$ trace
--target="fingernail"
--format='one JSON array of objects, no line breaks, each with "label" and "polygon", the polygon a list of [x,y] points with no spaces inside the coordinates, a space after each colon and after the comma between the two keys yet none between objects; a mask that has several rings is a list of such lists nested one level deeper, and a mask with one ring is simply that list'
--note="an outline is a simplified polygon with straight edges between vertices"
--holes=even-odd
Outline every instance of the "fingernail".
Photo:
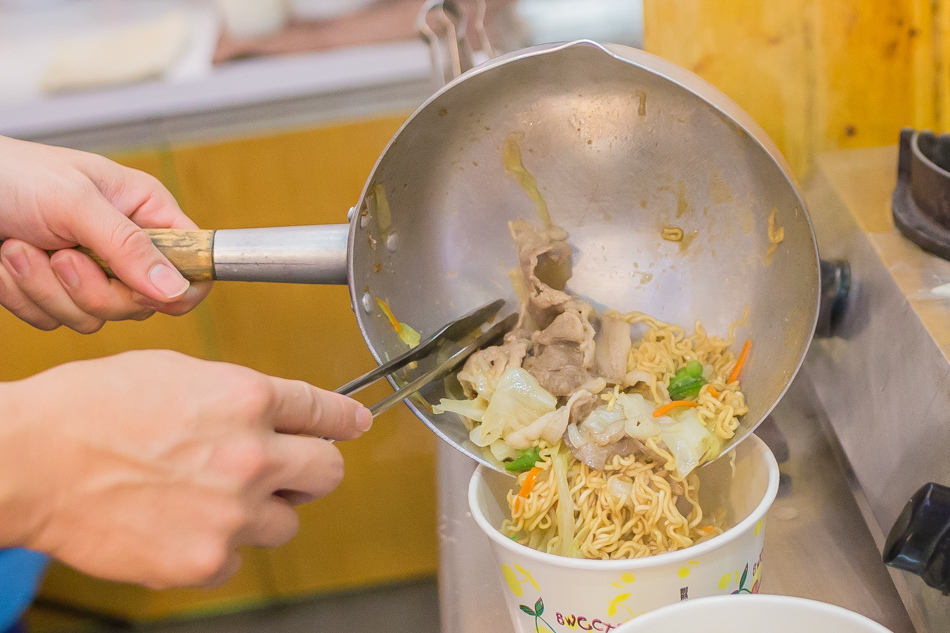
[{"label": "fingernail", "polygon": [[80,282],[78,274],[72,263],[68,259],[64,259],[53,264],[53,269],[57,276],[63,284],[70,288],[77,288]]},{"label": "fingernail", "polygon": [[188,281],[184,279],[180,273],[172,268],[165,264],[160,263],[154,265],[149,272],[149,278],[153,285],[166,296],[171,299],[178,298],[186,292],[190,285]]},{"label": "fingernail", "polygon": [[5,254],[7,260],[13,268],[17,275],[21,277],[25,277],[29,275],[30,270],[30,266],[26,252],[21,247],[17,246],[8,250]]},{"label": "fingernail", "polygon": [[356,428],[363,433],[367,432],[372,427],[373,419],[371,412],[365,407],[360,407],[356,413]]}]

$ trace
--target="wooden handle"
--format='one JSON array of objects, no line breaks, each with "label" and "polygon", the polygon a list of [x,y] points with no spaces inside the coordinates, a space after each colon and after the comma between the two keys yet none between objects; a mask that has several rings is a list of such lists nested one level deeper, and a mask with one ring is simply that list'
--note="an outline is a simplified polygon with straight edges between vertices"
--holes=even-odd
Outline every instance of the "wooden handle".
[{"label": "wooden handle", "polygon": [[[158,248],[181,273],[188,281],[209,281],[214,279],[213,244],[215,230],[154,229],[144,229]],[[117,277],[103,260],[86,248],[77,246],[78,250],[90,256],[106,273],[110,277]]]}]

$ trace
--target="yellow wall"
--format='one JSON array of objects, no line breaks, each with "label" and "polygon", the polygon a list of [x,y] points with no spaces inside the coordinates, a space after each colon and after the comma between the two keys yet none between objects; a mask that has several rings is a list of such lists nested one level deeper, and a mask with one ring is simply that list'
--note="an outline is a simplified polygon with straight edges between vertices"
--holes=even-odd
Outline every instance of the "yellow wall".
[{"label": "yellow wall", "polygon": [[800,177],[811,169],[815,154],[834,149],[896,144],[901,126],[946,130],[950,121],[950,73],[950,1],[938,0],[645,0],[645,49],[696,72],[729,95],[766,129]]},{"label": "yellow wall", "polygon": [[[334,494],[301,508],[301,532],[290,544],[275,550],[246,550],[243,569],[226,586],[212,590],[189,589],[157,592],[90,579],[62,566],[53,566],[43,587],[42,596],[137,620],[226,608],[435,574],[437,566],[433,435],[401,405],[376,419],[373,430],[358,441],[340,444],[347,466],[346,480]],[[351,312],[346,288],[264,284],[218,283],[207,301],[191,314],[177,319],[159,315],[143,323],[113,323],[95,335],[83,336],[67,331],[40,333],[0,311],[0,339],[5,345],[0,380],[17,379],[66,361],[101,356],[132,348],[171,348],[200,357],[238,363],[278,376],[301,379],[331,390],[374,366]],[[221,228],[346,222],[346,212],[355,202],[374,162],[404,116],[386,118],[197,146],[149,149],[115,158],[157,176],[176,194],[184,210],[203,228]],[[359,395],[366,402],[376,401],[389,390],[380,384]]]}]

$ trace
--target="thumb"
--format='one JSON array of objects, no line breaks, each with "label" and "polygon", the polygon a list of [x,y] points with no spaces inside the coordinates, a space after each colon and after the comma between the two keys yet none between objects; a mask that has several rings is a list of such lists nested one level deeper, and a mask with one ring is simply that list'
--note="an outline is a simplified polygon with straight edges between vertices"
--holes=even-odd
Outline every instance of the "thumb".
[{"label": "thumb", "polygon": [[93,251],[106,262],[120,280],[132,289],[154,300],[164,303],[178,299],[188,290],[190,284],[152,242],[147,233],[114,207],[100,194],[85,208],[84,221],[74,226],[72,231],[75,241]]}]

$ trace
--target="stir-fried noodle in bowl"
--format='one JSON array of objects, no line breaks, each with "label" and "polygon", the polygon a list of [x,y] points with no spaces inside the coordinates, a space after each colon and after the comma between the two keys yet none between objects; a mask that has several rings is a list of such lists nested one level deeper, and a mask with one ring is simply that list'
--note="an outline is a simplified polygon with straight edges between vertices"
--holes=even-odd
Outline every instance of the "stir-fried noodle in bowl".
[{"label": "stir-fried noodle in bowl", "polygon": [[484,349],[471,356],[457,376],[467,399],[442,401],[435,411],[459,413],[468,425],[471,441],[505,463],[506,469],[518,475],[518,485],[508,494],[509,517],[501,527],[504,534],[531,548],[563,556],[594,559],[627,559],[675,551],[720,534],[725,526],[720,512],[704,512],[698,501],[699,479],[694,471],[700,465],[719,456],[723,444],[734,436],[740,417],[748,411],[738,378],[750,349],[747,341],[738,355],[734,351],[736,322],[724,338],[708,334],[697,321],[691,333],[641,312],[621,313],[609,310],[597,315],[591,304],[563,290],[570,275],[570,251],[564,231],[555,225],[539,229],[521,221],[510,224],[520,266],[511,276],[522,305],[520,322],[502,345]]}]

